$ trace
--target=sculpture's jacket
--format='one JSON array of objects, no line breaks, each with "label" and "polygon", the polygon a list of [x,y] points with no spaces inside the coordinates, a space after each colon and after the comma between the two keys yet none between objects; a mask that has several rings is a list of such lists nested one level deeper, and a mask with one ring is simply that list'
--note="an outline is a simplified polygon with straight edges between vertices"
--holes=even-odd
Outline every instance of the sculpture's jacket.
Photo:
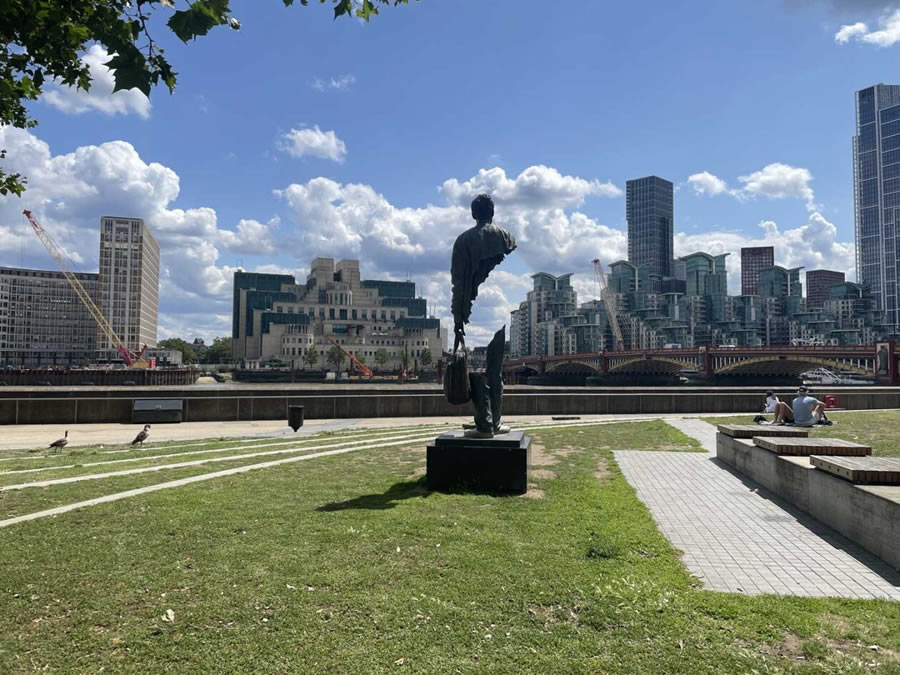
[{"label": "sculpture's jacket", "polygon": [[452,297],[451,308],[455,324],[465,324],[469,322],[473,302],[477,296],[478,288],[496,266],[510,253],[516,248],[515,239],[509,232],[492,224],[484,224],[473,227],[459,235],[455,242],[452,253],[451,264]]}]

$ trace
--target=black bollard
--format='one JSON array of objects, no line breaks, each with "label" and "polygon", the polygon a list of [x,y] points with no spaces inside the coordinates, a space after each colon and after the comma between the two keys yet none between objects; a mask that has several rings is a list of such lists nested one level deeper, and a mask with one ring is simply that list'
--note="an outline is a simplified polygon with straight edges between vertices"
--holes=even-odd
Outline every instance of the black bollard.
[{"label": "black bollard", "polygon": [[288,425],[296,432],[299,428],[303,426],[304,420],[304,406],[300,405],[290,405],[288,408]]}]

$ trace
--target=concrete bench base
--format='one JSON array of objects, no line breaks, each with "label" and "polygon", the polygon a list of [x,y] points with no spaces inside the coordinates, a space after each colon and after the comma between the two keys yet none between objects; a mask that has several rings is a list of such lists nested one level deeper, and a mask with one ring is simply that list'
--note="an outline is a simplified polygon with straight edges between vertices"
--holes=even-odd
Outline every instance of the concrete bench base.
[{"label": "concrete bench base", "polygon": [[717,436],[717,458],[734,469],[848,538],[900,571],[900,486],[855,485],[812,466],[808,456],[780,456],[754,445],[752,440],[732,438],[720,433]]}]

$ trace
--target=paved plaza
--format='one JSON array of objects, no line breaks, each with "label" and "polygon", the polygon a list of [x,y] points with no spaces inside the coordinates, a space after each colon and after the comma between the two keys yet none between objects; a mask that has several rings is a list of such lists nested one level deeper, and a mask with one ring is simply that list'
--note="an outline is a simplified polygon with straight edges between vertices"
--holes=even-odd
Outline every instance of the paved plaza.
[{"label": "paved plaza", "polygon": [[793,508],[761,487],[731,472],[715,459],[715,427],[698,419],[666,419],[669,424],[699,441],[706,453],[654,452],[619,450],[614,455],[626,478],[636,489],[638,496],[649,508],[660,529],[682,554],[685,565],[709,590],[756,594],[768,593],[814,597],[881,598],[900,600],[900,573],[833,530]]}]

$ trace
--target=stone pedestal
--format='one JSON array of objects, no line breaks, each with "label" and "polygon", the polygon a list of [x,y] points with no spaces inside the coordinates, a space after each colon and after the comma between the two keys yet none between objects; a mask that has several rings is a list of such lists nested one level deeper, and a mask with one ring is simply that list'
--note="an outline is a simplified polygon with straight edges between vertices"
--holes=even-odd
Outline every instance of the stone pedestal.
[{"label": "stone pedestal", "polygon": [[480,492],[524,494],[527,490],[529,465],[531,460],[530,445],[531,439],[521,431],[513,431],[487,439],[466,438],[463,430],[454,430],[437,437],[433,445],[428,445],[426,479],[428,488],[432,490],[460,490]]}]

